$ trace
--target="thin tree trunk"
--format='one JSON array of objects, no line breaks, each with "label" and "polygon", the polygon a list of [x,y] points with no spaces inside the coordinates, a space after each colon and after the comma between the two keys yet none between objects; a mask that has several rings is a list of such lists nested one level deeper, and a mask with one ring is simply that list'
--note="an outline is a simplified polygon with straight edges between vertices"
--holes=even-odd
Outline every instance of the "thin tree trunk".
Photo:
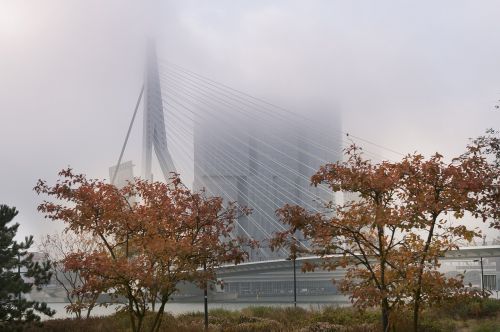
[{"label": "thin tree trunk", "polygon": [[389,306],[387,298],[383,298],[382,303],[382,324],[383,330],[384,332],[388,332],[389,330]]},{"label": "thin tree trunk", "polygon": [[90,301],[91,301],[87,309],[87,313],[86,316],[87,320],[90,316],[91,312],[94,308],[98,297],[98,294],[97,296],[93,296]]},{"label": "thin tree trunk", "polygon": [[138,316],[138,319],[137,330],[135,331],[140,332],[142,330],[142,326],[144,315],[140,315],[142,316]]},{"label": "thin tree trunk", "polygon": [[131,297],[129,295],[129,301],[128,310],[130,319],[133,332],[137,332],[136,326],[135,324],[135,320],[133,308],[133,305]]},{"label": "thin tree trunk", "polygon": [[432,223],[429,232],[422,254],[422,258],[421,258],[419,267],[419,271],[415,293],[414,299],[413,318],[413,332],[418,332],[418,325],[419,315],[421,296],[422,287],[422,283],[424,268],[424,264],[432,241],[433,233],[436,222],[438,215],[437,213],[433,213]]},{"label": "thin tree trunk", "polygon": [[[389,304],[386,293],[387,291],[387,287],[385,277],[386,259],[386,255],[384,243],[384,228],[381,226],[377,226],[378,232],[378,237],[380,256],[380,290],[382,293],[383,298],[382,299],[382,326],[384,332],[388,332],[389,324]],[[377,221],[380,219],[379,214],[377,210],[376,217]]]},{"label": "thin tree trunk", "polygon": [[91,312],[95,306],[95,303],[97,299],[95,297],[95,301],[94,299],[89,305],[87,309],[86,319],[87,317],[87,320],[90,316]]},{"label": "thin tree trunk", "polygon": [[155,318],[154,322],[151,329],[152,332],[159,331],[164,311],[164,308],[167,301],[163,299],[162,298],[162,302],[156,315]]},{"label": "thin tree trunk", "polygon": [[419,311],[420,303],[420,295],[421,297],[420,289],[418,289],[415,295],[415,299],[413,315],[413,331],[416,332],[418,331]]},{"label": "thin tree trunk", "polygon": [[129,313],[130,320],[131,322],[132,330],[133,332],[137,332],[137,329],[135,323],[135,318],[133,314],[134,313]]}]

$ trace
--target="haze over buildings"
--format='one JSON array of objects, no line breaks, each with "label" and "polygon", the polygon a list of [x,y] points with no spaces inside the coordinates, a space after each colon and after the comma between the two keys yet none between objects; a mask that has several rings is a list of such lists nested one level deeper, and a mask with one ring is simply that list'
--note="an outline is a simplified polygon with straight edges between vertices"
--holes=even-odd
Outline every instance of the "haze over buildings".
[{"label": "haze over buildings", "polygon": [[[328,112],[329,116],[321,121],[310,122],[287,113],[288,121],[283,118],[283,110],[260,115],[238,114],[233,108],[219,112],[220,117],[209,116],[195,125],[194,136],[194,188],[207,188],[207,194],[223,197],[227,201],[237,202],[239,206],[252,208],[252,214],[239,217],[236,232],[237,236],[250,237],[262,243],[261,248],[252,252],[251,260],[266,259],[285,256],[283,252],[271,252],[267,242],[273,233],[284,230],[276,215],[276,210],[287,204],[296,204],[312,210],[321,210],[324,203],[336,200],[331,191],[325,188],[311,186],[310,177],[327,161],[336,161],[341,159],[340,120],[334,109]],[[310,115],[318,110],[310,110]]]}]

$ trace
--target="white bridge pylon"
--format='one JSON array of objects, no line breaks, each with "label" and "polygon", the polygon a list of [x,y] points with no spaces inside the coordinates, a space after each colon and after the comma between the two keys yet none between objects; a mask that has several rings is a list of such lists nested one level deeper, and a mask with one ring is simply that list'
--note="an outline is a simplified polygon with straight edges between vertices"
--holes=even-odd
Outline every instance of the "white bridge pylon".
[{"label": "white bridge pylon", "polygon": [[143,145],[142,166],[143,178],[151,181],[153,177],[152,170],[152,157],[153,147],[166,182],[168,182],[171,173],[176,171],[172,158],[168,149],[161,90],[155,45],[151,42],[148,46],[148,56],[146,66],[145,81],[145,90],[143,116]]}]

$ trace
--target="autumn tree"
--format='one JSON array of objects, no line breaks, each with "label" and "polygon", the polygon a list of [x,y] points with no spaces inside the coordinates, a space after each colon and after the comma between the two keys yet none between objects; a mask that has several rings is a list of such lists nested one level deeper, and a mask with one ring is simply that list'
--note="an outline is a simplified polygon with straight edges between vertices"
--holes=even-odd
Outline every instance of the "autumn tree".
[{"label": "autumn tree", "polygon": [[485,131],[487,133],[472,140],[468,147],[467,151],[461,158],[467,158],[471,157],[482,158],[489,164],[493,174],[490,189],[482,195],[483,214],[490,216],[489,217],[490,227],[497,229],[500,229],[500,131],[491,128]]},{"label": "autumn tree", "polygon": [[423,302],[428,303],[463,293],[464,289],[460,279],[448,280],[436,270],[439,266],[438,259],[448,250],[456,248],[456,241],[461,239],[469,241],[479,233],[459,222],[449,223],[445,217],[450,214],[459,220],[467,212],[485,219],[490,210],[485,208],[484,193],[491,189],[492,180],[492,169],[481,156],[474,155],[458,158],[447,164],[438,153],[427,160],[417,154],[409,155],[399,162],[383,162],[376,164],[364,159],[358,147],[352,145],[346,152],[346,161],[323,166],[312,178],[312,185],[327,185],[331,190],[356,193],[359,199],[341,204],[326,203],[324,211],[308,211],[301,207],[287,205],[276,212],[281,220],[290,226],[287,231],[277,234],[273,242],[275,246],[284,245],[291,234],[300,230],[311,243],[311,252],[324,258],[322,267],[327,269],[346,268],[346,276],[340,283],[340,290],[350,295],[353,304],[361,308],[380,305],[384,332],[390,325],[391,314],[396,307],[409,305],[413,306],[415,330],[418,324],[418,316]]},{"label": "autumn tree", "polygon": [[[70,168],[59,172],[60,178],[53,187],[40,180],[35,189],[39,194],[45,194],[58,201],[44,201],[38,208],[49,219],[65,221],[67,229],[79,234],[89,235],[98,239],[99,248],[91,252],[76,252],[65,260],[66,267],[79,269],[84,277],[89,280],[82,291],[105,288],[111,294],[124,296],[128,302],[126,309],[129,314],[133,331],[142,331],[145,314],[151,309],[151,303],[158,302],[158,307],[150,331],[159,331],[165,306],[180,281],[188,281],[198,283],[215,278],[215,268],[227,262],[239,263],[248,256],[242,249],[240,239],[230,238],[231,232],[239,211],[234,203],[224,207],[222,199],[217,197],[208,197],[202,192],[193,193],[182,184],[178,176],[174,175],[169,183],[153,182],[138,180],[119,189],[100,180],[90,180],[81,174],[74,174]],[[200,269],[205,264],[206,270]]]},{"label": "autumn tree", "polygon": [[[430,290],[434,289],[434,294],[439,295],[444,294],[443,289],[432,287],[436,285],[443,285],[445,281],[436,273],[435,268],[439,266],[438,259],[443,256],[445,252],[451,249],[458,249],[457,241],[464,239],[470,242],[474,237],[480,235],[475,229],[459,221],[468,213],[482,221],[486,221],[493,216],[496,204],[490,197],[496,181],[496,171],[483,155],[475,153],[471,153],[452,160],[451,162],[445,162],[442,155],[436,154],[426,160],[420,155],[412,155],[405,158],[400,165],[403,173],[399,194],[404,215],[404,219],[410,222],[412,232],[410,241],[403,242],[403,248],[408,254],[412,254],[415,260],[407,266],[406,280],[410,282],[409,287],[412,293],[410,297],[413,304],[413,317],[414,331],[418,330],[418,320],[424,293],[431,294]],[[458,221],[449,223],[448,215]]]},{"label": "autumn tree", "polygon": [[14,240],[18,230],[19,224],[10,224],[18,212],[15,208],[0,204],[0,330],[4,331],[15,330],[20,327],[22,323],[40,320],[39,313],[51,316],[56,312],[47,307],[46,303],[27,300],[25,295],[30,293],[34,289],[40,289],[42,285],[47,284],[51,278],[50,267],[50,262],[46,262],[41,264],[33,261],[33,254],[28,252],[33,243],[33,237],[26,237],[24,242],[18,242]]},{"label": "autumn tree", "polygon": [[[400,240],[396,237],[402,218],[395,208],[397,200],[396,190],[400,175],[399,170],[390,163],[385,163],[375,166],[368,161],[362,159],[357,149],[354,147],[347,151],[348,161],[344,163],[325,165],[312,179],[314,184],[326,183],[333,191],[345,191],[354,192],[359,195],[359,200],[348,202],[343,205],[335,205],[331,202],[326,205],[324,213],[308,211],[301,207],[286,205],[276,212],[281,220],[290,226],[289,231],[278,234],[273,243],[276,247],[284,243],[290,234],[300,231],[310,241],[311,253],[326,258],[321,265],[327,269],[346,268],[346,275],[340,284],[340,288],[343,292],[351,294],[351,298],[356,306],[363,308],[380,304],[384,329],[388,327],[390,314],[399,299],[394,290],[402,277],[395,270],[394,265],[398,256],[395,252]],[[338,254],[335,258],[329,256]]]},{"label": "autumn tree", "polygon": [[63,232],[45,236],[40,240],[39,249],[48,260],[52,262],[51,269],[53,277],[59,286],[63,288],[69,304],[65,307],[68,313],[73,313],[78,320],[83,317],[89,318],[92,310],[95,308],[97,300],[103,289],[99,289],[95,287],[87,287],[86,285],[89,280],[86,279],[79,268],[69,263],[69,257],[76,253],[83,252],[92,252],[98,249],[98,245],[94,239],[88,236],[78,235],[72,232]]}]

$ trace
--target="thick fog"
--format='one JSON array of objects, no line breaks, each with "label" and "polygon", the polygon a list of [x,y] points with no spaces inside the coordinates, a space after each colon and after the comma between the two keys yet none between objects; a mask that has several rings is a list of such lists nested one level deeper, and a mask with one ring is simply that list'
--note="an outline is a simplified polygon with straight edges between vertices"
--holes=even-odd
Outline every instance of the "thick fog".
[{"label": "thick fog", "polygon": [[[341,113],[336,135],[353,135],[375,144],[360,141],[373,156],[395,160],[401,156],[389,150],[405,153],[419,151],[426,155],[439,151],[449,159],[461,153],[470,137],[476,137],[490,127],[500,128],[500,112],[494,108],[500,96],[500,3],[496,1],[294,1],[289,0],[263,1],[155,1],[95,0],[0,0],[0,202],[17,207],[21,211],[16,220],[21,223],[20,235],[47,233],[57,229],[57,223],[45,220],[35,211],[40,199],[32,190],[38,178],[54,181],[59,170],[69,165],[91,177],[108,178],[108,168],[116,163],[143,80],[146,38],[156,38],[161,59],[314,119],[331,118],[331,113]],[[136,175],[140,175],[142,115],[139,111],[123,160],[134,160]],[[186,175],[190,183],[193,175]]]}]

